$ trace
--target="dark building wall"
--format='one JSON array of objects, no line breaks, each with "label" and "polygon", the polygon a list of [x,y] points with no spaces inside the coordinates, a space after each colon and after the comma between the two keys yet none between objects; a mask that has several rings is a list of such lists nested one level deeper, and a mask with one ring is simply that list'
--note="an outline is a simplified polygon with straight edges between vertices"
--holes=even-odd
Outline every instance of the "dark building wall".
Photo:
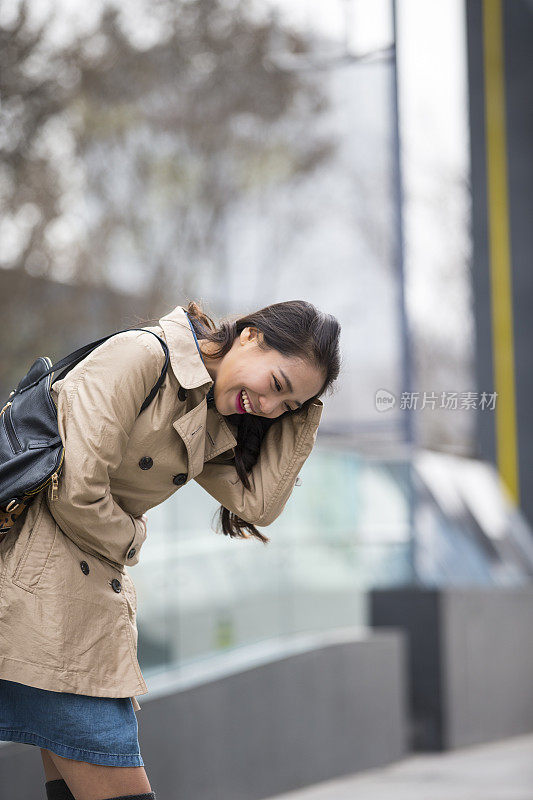
[{"label": "dark building wall", "polygon": [[373,590],[370,594],[370,614],[373,627],[394,627],[405,631],[408,650],[410,714],[410,746],[413,750],[432,751],[453,749],[524,734],[533,730],[533,642],[531,636],[533,621],[533,588],[450,587],[441,589],[414,589],[408,588]]},{"label": "dark building wall", "polygon": [[507,141],[511,253],[513,288],[513,308],[516,380],[516,404],[520,500],[529,522],[533,524],[533,496],[530,490],[533,479],[533,416],[531,412],[533,397],[533,203],[533,5],[525,0],[505,0],[504,9],[505,76],[507,112]]},{"label": "dark building wall", "polygon": [[[533,525],[533,497],[528,488],[533,478],[533,419],[530,409],[533,392],[533,376],[531,352],[533,344],[533,272],[530,261],[533,250],[533,78],[533,4],[524,0],[501,0],[502,15],[498,15],[499,3],[478,0],[465,0],[467,24],[472,206],[473,258],[472,275],[475,301],[476,361],[478,390],[498,391],[497,409],[494,413],[478,412],[478,455],[496,464],[504,480],[510,473],[507,456],[516,447],[516,456],[511,457],[517,472],[516,499]],[[487,96],[499,79],[497,74],[487,81],[484,58],[484,42],[490,41],[484,30],[484,13],[493,15],[492,31],[498,30],[503,47],[502,81],[504,98],[505,178],[508,194],[508,205],[502,192],[496,198],[492,218],[489,212],[489,175],[487,163],[488,139],[495,134],[494,123],[486,124]],[[498,291],[493,272],[497,259],[491,258],[490,244],[491,226],[507,224],[509,230],[507,251],[502,258],[510,258],[511,297],[512,314],[510,327],[514,344],[511,353],[514,359],[514,412],[505,406],[506,383],[499,382],[494,366],[495,348],[502,348],[503,356],[510,361],[504,338],[498,335],[494,320],[502,311],[502,292]],[[500,425],[508,431],[514,416],[515,430],[514,435],[497,436],[498,413]],[[513,494],[512,480],[506,482]]]}]

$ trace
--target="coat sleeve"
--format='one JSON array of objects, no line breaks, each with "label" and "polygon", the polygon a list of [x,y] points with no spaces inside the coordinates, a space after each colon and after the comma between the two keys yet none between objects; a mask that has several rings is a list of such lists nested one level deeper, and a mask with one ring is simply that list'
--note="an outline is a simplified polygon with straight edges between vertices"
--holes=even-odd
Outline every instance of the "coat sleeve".
[{"label": "coat sleeve", "polygon": [[[63,379],[52,385],[57,392],[57,407],[59,432],[65,449],[62,470],[59,476],[57,498],[51,499],[51,486],[48,487],[47,500],[51,514],[65,534],[84,551],[102,558],[119,567],[138,563],[140,548],[146,537],[146,524],[123,510],[114,499],[110,490],[110,471],[116,469],[121,462],[133,427],[144,401],[157,381],[164,364],[165,355],[159,342],[149,333],[129,331],[113,336],[93,351]],[[128,559],[127,555],[132,546],[136,549],[135,557]]]},{"label": "coat sleeve", "polygon": [[195,479],[203,488],[225,507],[245,521],[255,525],[268,526],[280,515],[292,492],[299,472],[314,446],[323,406],[319,399],[315,399],[308,407],[284,416],[279,422],[271,425],[262,442],[258,460],[248,475],[251,487],[248,491],[242,483],[235,468],[234,457],[226,459],[226,463],[220,463],[223,459],[206,462],[203,470]]}]

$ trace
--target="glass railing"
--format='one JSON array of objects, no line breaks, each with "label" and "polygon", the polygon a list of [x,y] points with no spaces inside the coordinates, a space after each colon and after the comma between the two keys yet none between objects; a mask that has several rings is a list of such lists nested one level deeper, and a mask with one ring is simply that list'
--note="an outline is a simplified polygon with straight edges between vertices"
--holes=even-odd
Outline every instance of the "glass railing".
[{"label": "glass railing", "polygon": [[350,453],[317,447],[300,474],[300,479],[281,516],[262,531],[272,540],[266,545],[256,540],[233,539],[214,532],[219,504],[194,482],[148,513],[149,533],[139,566],[131,571],[138,593],[139,659],[145,675],[245,645],[300,633],[367,624],[366,596],[370,586],[395,585],[411,582],[409,543],[408,464],[372,460]]},{"label": "glass railing", "polygon": [[[138,594],[139,661],[146,676],[262,641],[284,640],[293,635],[368,624],[367,599],[369,589],[392,586],[513,585],[530,583],[533,570],[533,541],[523,521],[507,511],[491,466],[463,459],[456,462],[438,454],[416,454],[411,462],[405,458],[375,458],[322,445],[318,441],[280,518],[262,530],[272,540],[267,546],[256,540],[233,539],[214,532],[219,504],[194,481],[148,514],[149,533],[139,566],[131,570]],[[477,494],[485,499],[486,524],[471,503]]]}]

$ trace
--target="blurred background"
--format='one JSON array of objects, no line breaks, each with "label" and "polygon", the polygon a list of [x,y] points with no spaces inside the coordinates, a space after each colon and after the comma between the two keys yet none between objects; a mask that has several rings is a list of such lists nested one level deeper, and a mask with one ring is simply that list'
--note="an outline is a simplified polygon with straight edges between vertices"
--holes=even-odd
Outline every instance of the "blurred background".
[{"label": "blurred background", "polygon": [[[88,341],[159,317],[195,299],[215,321],[288,299],[308,299],[341,322],[342,373],[325,406],[316,446],[283,513],[267,530],[271,544],[228,539],[213,532],[218,504],[194,483],[148,513],[149,535],[133,577],[138,593],[139,663],[151,692],[141,698],[141,744],[152,782],[170,797],[252,800],[400,759],[413,751],[441,751],[533,732],[533,531],[533,431],[531,415],[532,184],[533,3],[523,0],[95,0],[0,0],[0,291],[3,299],[0,359],[0,390],[6,398],[39,354],[57,360]],[[33,749],[8,744],[0,749],[30,761]],[[239,731],[239,754],[232,750],[232,732]]]}]

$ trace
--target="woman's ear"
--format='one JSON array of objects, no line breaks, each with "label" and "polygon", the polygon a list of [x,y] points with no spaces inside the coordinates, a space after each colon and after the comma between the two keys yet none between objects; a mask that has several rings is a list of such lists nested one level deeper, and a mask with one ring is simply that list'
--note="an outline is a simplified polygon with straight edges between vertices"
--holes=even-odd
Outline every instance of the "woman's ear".
[{"label": "woman's ear", "polygon": [[241,332],[240,336],[243,343],[248,341],[252,341],[256,339],[260,341],[263,335],[255,326],[246,326]]}]

